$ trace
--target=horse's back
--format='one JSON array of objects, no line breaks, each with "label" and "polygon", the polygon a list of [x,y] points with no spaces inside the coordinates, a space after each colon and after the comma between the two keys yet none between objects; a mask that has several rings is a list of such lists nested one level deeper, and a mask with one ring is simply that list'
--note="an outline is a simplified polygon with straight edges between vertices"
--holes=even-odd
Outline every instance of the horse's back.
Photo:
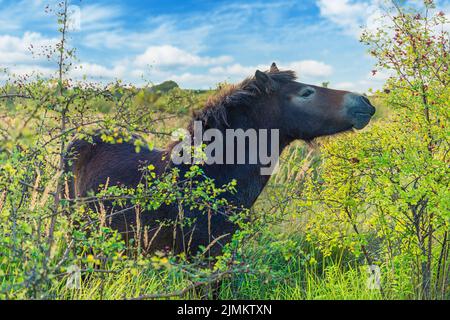
[{"label": "horse's back", "polygon": [[70,197],[84,197],[91,191],[97,192],[101,185],[134,187],[141,181],[143,173],[142,169],[146,166],[150,164],[154,165],[158,173],[163,170],[164,164],[163,151],[154,149],[154,151],[144,147],[137,153],[133,141],[113,144],[103,142],[100,137],[94,136],[92,143],[84,140],[77,140],[71,143],[67,150],[66,171],[71,172],[73,176],[69,183]]},{"label": "horse's back", "polygon": [[[209,219],[208,216],[196,211],[190,211],[188,207],[183,214],[195,221],[194,225],[180,227],[177,221],[179,213],[179,208],[177,204],[164,204],[156,210],[145,210],[139,213],[139,224],[137,218],[138,214],[131,202],[118,205],[105,199],[98,202],[103,204],[107,219],[107,225],[121,234],[126,242],[132,239],[136,239],[138,226],[146,228],[140,235],[141,243],[145,243],[144,250],[148,252],[171,249],[176,253],[191,251],[196,253],[201,246],[206,247],[210,242],[208,224],[220,225],[221,232],[217,236],[228,234],[223,240],[228,239],[235,230],[235,226],[224,215],[218,214]],[[136,153],[133,143],[109,144],[102,141],[99,137],[94,137],[93,144],[83,140],[76,140],[69,147],[67,152],[69,156],[66,162],[66,171],[74,174],[69,183],[70,199],[87,197],[90,191],[97,192],[102,185],[108,184],[108,186],[121,185],[132,188],[137,186],[142,179],[143,174],[142,167],[153,163],[156,175],[161,175],[166,169],[170,169],[168,157],[165,151],[142,148],[140,152]],[[216,245],[210,249],[210,254],[215,255],[221,251],[220,246]],[[89,206],[94,212],[99,210],[97,206],[97,201],[90,201]],[[151,239],[146,245],[146,239]]]}]

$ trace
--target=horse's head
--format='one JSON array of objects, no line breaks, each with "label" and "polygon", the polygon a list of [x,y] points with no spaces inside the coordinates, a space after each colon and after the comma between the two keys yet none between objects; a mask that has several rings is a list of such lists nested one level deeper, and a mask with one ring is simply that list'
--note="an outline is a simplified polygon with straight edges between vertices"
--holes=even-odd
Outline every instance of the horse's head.
[{"label": "horse's head", "polygon": [[279,71],[275,64],[273,64],[269,72],[256,71],[255,78],[259,86],[273,87],[273,93],[278,97],[279,113],[282,123],[281,128],[285,129],[285,134],[294,139],[310,140],[316,137],[332,134],[349,130],[353,128],[360,129],[364,128],[369,122],[376,110],[365,96],[346,91],[332,90],[327,88],[304,84],[297,82],[292,79],[288,81],[280,76],[284,73]]}]

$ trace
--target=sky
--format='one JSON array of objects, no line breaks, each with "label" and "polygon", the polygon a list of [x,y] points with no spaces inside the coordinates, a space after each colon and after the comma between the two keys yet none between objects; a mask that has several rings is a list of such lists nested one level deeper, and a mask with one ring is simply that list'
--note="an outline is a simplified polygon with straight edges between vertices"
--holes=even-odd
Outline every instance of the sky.
[{"label": "sky", "polygon": [[[147,82],[158,83],[167,80],[174,80],[183,88],[205,89],[212,88],[224,81],[234,83],[254,74],[257,69],[266,70],[275,61],[280,69],[291,69],[297,72],[300,82],[315,84],[330,82],[330,87],[366,93],[369,88],[379,89],[387,77],[383,71],[373,76],[371,71],[375,62],[367,53],[367,48],[358,41],[362,26],[374,28],[382,23],[378,19],[385,0],[291,0],[215,1],[198,0],[164,1],[72,0],[72,13],[69,44],[77,49],[77,60],[70,76],[79,79],[84,78],[105,82],[119,79],[139,85]],[[55,6],[56,0],[0,0],[0,67],[18,75],[29,74],[34,70],[45,76],[50,76],[55,69],[55,64],[41,56],[31,54],[29,48],[33,44],[33,50],[56,43],[58,35],[55,16],[45,12],[46,5]],[[450,14],[450,0],[439,0],[438,8]],[[6,75],[0,73],[0,81],[6,79]]]}]

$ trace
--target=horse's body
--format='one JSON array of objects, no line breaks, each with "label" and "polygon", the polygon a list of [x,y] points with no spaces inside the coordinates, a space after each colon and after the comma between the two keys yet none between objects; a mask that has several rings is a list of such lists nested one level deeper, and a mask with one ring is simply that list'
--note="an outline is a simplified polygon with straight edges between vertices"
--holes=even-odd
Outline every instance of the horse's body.
[{"label": "horse's body", "polygon": [[[355,94],[306,85],[296,82],[294,74],[288,71],[280,72],[273,63],[270,72],[263,73],[257,70],[255,77],[246,80],[241,84],[209,101],[204,109],[194,116],[194,120],[201,121],[204,128],[215,128],[222,132],[229,128],[236,129],[279,129],[279,153],[295,139],[310,140],[319,136],[328,135],[356,128],[360,129],[366,125],[375,111],[366,98]],[[142,180],[142,172],[140,168],[144,165],[153,164],[158,175],[176,166],[183,173],[188,168],[187,164],[175,165],[170,158],[172,146],[165,150],[150,150],[143,148],[140,153],[136,153],[132,142],[119,144],[107,144],[98,137],[93,137],[93,144],[80,140],[73,142],[67,152],[73,155],[72,164],[66,168],[73,173],[74,177],[69,186],[71,197],[84,197],[91,191],[98,191],[99,186],[104,184],[134,187]],[[176,221],[180,209],[175,205],[169,205],[150,212],[144,212],[141,216],[140,224],[148,227],[148,238],[150,239],[158,232],[149,251],[161,250],[169,248],[176,252],[195,252],[200,245],[206,247],[215,239],[221,238],[211,248],[211,255],[220,253],[222,245],[228,241],[237,228],[227,217],[221,214],[212,215],[209,222],[207,214],[196,211],[186,211],[188,216],[196,219],[195,224],[186,229],[179,228],[174,232],[174,227],[165,227],[159,230],[157,221],[166,219]],[[237,181],[236,194],[227,193],[223,196],[236,207],[251,208],[271,176],[261,174],[262,163],[246,164],[209,164],[202,167],[207,176],[214,179],[217,186],[228,183],[233,179]],[[112,217],[110,226],[123,234],[127,238],[134,237],[136,226],[136,214],[134,210],[127,210]],[[192,124],[189,129],[192,133]]]}]

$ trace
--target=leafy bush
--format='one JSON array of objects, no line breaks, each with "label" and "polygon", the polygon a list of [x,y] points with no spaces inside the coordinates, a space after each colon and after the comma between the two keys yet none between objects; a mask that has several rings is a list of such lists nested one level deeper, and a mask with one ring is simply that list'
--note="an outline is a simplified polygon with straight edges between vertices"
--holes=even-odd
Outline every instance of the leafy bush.
[{"label": "leafy bush", "polygon": [[[365,33],[362,39],[378,62],[376,72],[386,70],[392,74],[383,91],[369,97],[379,107],[375,122],[362,132],[319,140],[320,151],[297,143],[289,147],[283,155],[280,173],[274,176],[251,211],[233,215],[241,227],[220,257],[213,261],[200,256],[190,259],[161,252],[151,256],[145,255],[146,241],[125,245],[120,235],[106,226],[104,210],[93,210],[78,200],[68,198],[66,180],[71,176],[63,171],[66,145],[75,137],[90,140],[93,133],[101,132],[103,141],[122,143],[140,135],[134,142],[136,151],[153,145],[149,141],[165,142],[169,131],[185,121],[187,112],[199,107],[211,92],[183,90],[170,84],[165,93],[153,92],[118,82],[105,85],[68,80],[65,76],[70,67],[75,50],[67,47],[67,1],[63,1],[57,12],[61,35],[60,42],[50,51],[49,60],[58,62],[56,76],[49,79],[30,77],[8,81],[0,91],[0,299],[42,298],[65,299],[97,299],[203,297],[205,293],[197,290],[223,278],[219,294],[222,298],[298,299],[358,299],[449,298],[449,165],[449,43],[448,34],[440,28],[446,21],[442,13],[433,11],[433,2],[426,0],[423,13],[407,10],[394,4],[387,16],[391,23],[373,33]],[[166,201],[179,202],[201,209],[227,206],[217,196],[226,191],[233,191],[234,185],[216,186],[194,165],[184,178],[176,171],[157,178],[148,166],[145,183],[135,188],[106,187],[91,199],[114,198],[117,205],[156,208]],[[366,283],[374,276],[367,272],[367,263],[381,268],[381,290],[372,290]],[[184,192],[187,182],[192,193]]]},{"label": "leafy bush", "polygon": [[391,112],[387,119],[372,125],[370,129],[359,134],[326,141],[322,148],[322,164],[317,177],[310,176],[306,186],[304,207],[315,207],[308,226],[315,243],[327,254],[334,247],[344,247],[352,249],[356,255],[364,254],[369,264],[376,263],[382,266],[387,289],[394,290],[400,279],[409,279],[409,288],[416,298],[448,298],[448,238],[450,211],[448,155],[449,151],[448,128],[450,92],[449,86],[450,76],[448,69],[450,63],[448,34],[439,28],[446,20],[439,11],[432,15],[433,5],[431,1],[425,1],[425,14],[403,12],[397,5],[392,9],[398,12],[392,17],[392,26],[385,26],[372,34],[366,33],[362,38],[365,43],[371,46],[371,52],[378,60],[379,67],[395,71],[387,84],[389,94],[381,95],[391,108]]}]

